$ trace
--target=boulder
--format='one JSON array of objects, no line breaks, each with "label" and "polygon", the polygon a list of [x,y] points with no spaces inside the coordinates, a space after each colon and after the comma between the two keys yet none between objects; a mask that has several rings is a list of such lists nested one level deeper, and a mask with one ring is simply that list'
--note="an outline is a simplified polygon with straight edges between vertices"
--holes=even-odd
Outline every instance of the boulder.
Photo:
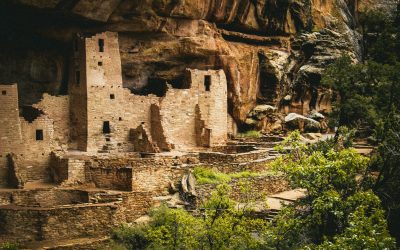
[{"label": "boulder", "polygon": [[314,120],[319,121],[324,120],[325,118],[325,116],[324,115],[320,113],[315,111],[311,111],[311,112],[307,117]]},{"label": "boulder", "polygon": [[248,117],[257,120],[261,120],[266,117],[273,114],[277,111],[277,108],[270,105],[258,105],[249,113]]},{"label": "boulder", "polygon": [[297,129],[301,131],[302,132],[318,132],[320,129],[320,124],[319,122],[301,115],[294,113],[290,113],[285,117],[284,121],[287,128],[293,130]]},{"label": "boulder", "polygon": [[196,196],[195,186],[196,184],[196,180],[194,176],[191,172],[189,172],[182,177],[181,184],[182,191],[184,195],[184,196],[188,197],[189,196]]}]

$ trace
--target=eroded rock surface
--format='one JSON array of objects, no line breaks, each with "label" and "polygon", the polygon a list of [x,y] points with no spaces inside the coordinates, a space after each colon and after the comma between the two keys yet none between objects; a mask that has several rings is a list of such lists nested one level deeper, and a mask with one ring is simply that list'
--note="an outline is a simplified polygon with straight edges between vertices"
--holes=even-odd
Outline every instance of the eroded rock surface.
[{"label": "eroded rock surface", "polygon": [[182,88],[185,68],[210,69],[224,69],[228,79],[229,112],[239,125],[245,124],[249,112],[258,104],[267,104],[278,107],[284,112],[294,112],[305,114],[314,109],[323,113],[329,112],[332,93],[319,86],[321,70],[343,53],[347,53],[357,60],[361,57],[360,38],[355,30],[358,9],[371,3],[366,0],[355,1],[335,0],[302,0],[286,1],[264,0],[257,1],[243,0],[220,0],[210,1],[188,0],[177,1],[167,0],[50,0],[7,0],[1,2],[1,28],[5,39],[0,42],[0,46],[5,53],[0,60],[0,83],[18,82],[22,105],[35,103],[39,100],[42,93],[59,94],[66,93],[70,47],[71,42],[76,33],[91,33],[107,30],[119,32],[124,85],[136,93],[145,93],[168,81],[173,87]]}]

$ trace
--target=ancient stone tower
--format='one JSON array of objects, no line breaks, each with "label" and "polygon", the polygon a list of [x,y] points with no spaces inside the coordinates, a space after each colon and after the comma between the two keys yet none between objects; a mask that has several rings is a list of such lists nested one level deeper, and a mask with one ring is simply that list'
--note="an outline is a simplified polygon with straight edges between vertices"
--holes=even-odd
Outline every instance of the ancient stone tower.
[{"label": "ancient stone tower", "polygon": [[121,93],[122,85],[121,61],[119,52],[118,37],[117,33],[106,32],[87,38],[77,38],[74,50],[74,68],[71,73],[70,91],[71,101],[71,120],[73,125],[71,133],[72,141],[76,142],[76,148],[83,151],[98,151],[98,145],[108,144],[112,148],[111,135],[114,126],[121,118],[115,113],[118,108],[116,104],[117,98],[121,99],[123,97],[116,95]]}]

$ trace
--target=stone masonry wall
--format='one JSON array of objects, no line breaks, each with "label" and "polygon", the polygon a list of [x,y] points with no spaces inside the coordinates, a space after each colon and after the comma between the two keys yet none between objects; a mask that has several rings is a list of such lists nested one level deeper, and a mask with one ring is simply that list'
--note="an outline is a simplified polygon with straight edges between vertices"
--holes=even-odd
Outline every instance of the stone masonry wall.
[{"label": "stone masonry wall", "polygon": [[[48,168],[51,151],[59,150],[66,146],[68,136],[65,131],[68,131],[68,116],[69,112],[68,105],[68,97],[63,96],[59,97],[44,95],[42,100],[33,106],[39,109],[44,113],[31,122],[26,121],[23,117],[19,117],[18,98],[17,85],[0,85],[1,90],[0,95],[2,105],[0,107],[0,136],[1,140],[0,147],[0,186],[7,186],[8,162],[5,156],[10,153],[15,153],[15,162],[18,166],[21,177],[24,181],[45,180],[49,179]],[[37,135],[39,129],[42,135],[38,140]],[[53,115],[55,119],[51,119],[49,115]]]},{"label": "stone masonry wall", "polygon": [[[127,160],[121,159],[96,159],[86,162],[85,169],[85,181],[87,182],[94,183],[96,187],[101,188],[112,189],[117,190],[132,191],[132,169],[130,165]],[[136,191],[142,191],[141,189]]]},{"label": "stone masonry wall", "polygon": [[[188,70],[190,73],[190,89],[168,89],[165,97],[160,100],[160,114],[162,118],[162,125],[165,129],[166,138],[174,144],[176,149],[191,149],[203,145],[197,145],[198,140],[196,130],[196,104],[199,105],[202,120],[204,120],[204,129],[211,129],[210,140],[210,146],[226,143],[227,137],[227,90],[225,73],[221,70],[217,71],[211,70],[206,71]],[[209,90],[206,90],[205,83],[205,76],[211,77]]]},{"label": "stone masonry wall", "polygon": [[114,214],[117,207],[108,205],[98,204],[100,205],[79,205],[67,207],[44,208],[18,207],[13,206],[0,208],[0,218],[1,222],[0,233],[0,243],[2,238],[9,241],[15,240],[19,242],[23,242],[39,240],[58,240],[79,237],[83,237],[104,236],[108,234],[112,228],[118,224],[113,224],[114,220]]},{"label": "stone masonry wall", "polygon": [[[54,207],[23,207],[12,205],[6,205],[0,206],[0,243],[7,241],[26,243],[33,241],[58,240],[88,237],[105,236],[109,236],[112,229],[123,223],[131,222],[148,213],[151,208],[154,204],[151,193],[145,192],[130,192],[121,194],[122,200],[117,202],[98,204],[63,205],[59,207],[57,203],[53,203]],[[80,199],[81,191],[65,190],[44,190],[39,192],[57,192],[56,196],[50,196],[57,200],[57,196],[68,194],[73,201]],[[0,191],[0,201],[8,198]],[[22,198],[23,191],[18,191],[20,199]],[[88,198],[85,195],[84,199]]]},{"label": "stone masonry wall", "polygon": [[18,105],[18,95],[17,84],[11,85],[0,85],[0,150],[0,187],[7,185],[8,169],[8,161],[6,155],[11,152],[16,150],[22,145],[20,145],[22,137],[21,128]]},{"label": "stone masonry wall", "polygon": [[[131,94],[130,90],[123,88],[122,83],[121,61],[119,51],[117,33],[105,32],[91,37],[80,40],[85,54],[84,61],[76,59],[80,64],[80,72],[86,72],[86,77],[82,82],[81,87],[73,87],[70,94],[78,94],[73,88],[79,88],[85,92],[87,97],[86,104],[87,111],[79,112],[86,105],[78,106],[76,99],[84,97],[73,97],[71,104],[73,126],[86,126],[86,130],[80,127],[73,130],[82,132],[78,142],[86,140],[87,144],[84,150],[90,152],[125,152],[134,150],[134,145],[129,139],[129,131],[142,125],[151,132],[161,149],[168,150],[175,145],[177,149],[189,149],[196,148],[195,111],[196,104],[199,105],[205,124],[205,128],[211,131],[210,136],[213,144],[222,144],[226,142],[227,132],[227,86],[225,74],[222,70],[216,71],[212,70],[206,71],[188,70],[190,77],[190,89],[173,89],[170,85],[165,97],[158,97],[154,95],[143,96]],[[206,88],[206,75],[210,80],[210,85]],[[77,117],[86,112],[87,118]],[[156,105],[160,110],[155,110]]]}]

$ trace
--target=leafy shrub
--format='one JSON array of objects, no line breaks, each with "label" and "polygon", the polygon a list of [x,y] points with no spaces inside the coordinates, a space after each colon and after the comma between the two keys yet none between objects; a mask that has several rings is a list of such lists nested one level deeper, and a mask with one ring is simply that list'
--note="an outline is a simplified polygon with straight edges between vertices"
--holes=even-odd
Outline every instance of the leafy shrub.
[{"label": "leafy shrub", "polygon": [[18,250],[19,248],[17,244],[8,242],[6,242],[1,244],[0,245],[0,250]]},{"label": "leafy shrub", "polygon": [[229,174],[230,177],[233,178],[247,178],[260,176],[263,174],[254,172],[246,171],[241,171],[243,172],[238,172]]},{"label": "leafy shrub", "polygon": [[211,184],[226,183],[230,181],[231,181],[231,177],[228,175],[215,170],[210,169],[202,167],[198,167],[194,169],[194,176],[196,177],[197,183],[202,184]]},{"label": "leafy shrub", "polygon": [[140,225],[133,227],[131,227],[127,225],[121,225],[121,226],[113,230],[112,239],[122,244],[127,246],[131,246],[130,250],[131,249],[143,249],[148,243],[148,241],[146,237],[146,226]]},{"label": "leafy shrub", "polygon": [[[148,226],[139,230],[140,234],[144,236],[148,241],[142,246],[133,245],[132,237],[137,237],[137,232],[134,228],[125,228],[116,230],[121,232],[116,241],[125,245],[127,249],[235,249],[263,249],[265,232],[269,223],[261,219],[252,218],[246,215],[251,211],[249,207],[245,206],[238,208],[235,204],[229,197],[230,187],[225,184],[217,186],[216,190],[212,193],[210,198],[199,210],[200,216],[194,216],[188,212],[182,209],[173,209],[163,206],[153,209],[150,214],[151,220]],[[244,194],[247,198],[250,194]]]},{"label": "leafy shrub", "polygon": [[217,170],[212,169],[203,167],[196,167],[194,170],[194,174],[196,178],[198,184],[218,184],[227,183],[231,181],[232,179],[243,178],[247,178],[260,176],[264,176],[276,174],[275,172],[256,172],[244,171],[227,174],[221,172]]},{"label": "leafy shrub", "polygon": [[260,131],[252,130],[248,131],[247,131],[243,133],[239,133],[238,136],[240,138],[260,138],[262,135]]}]

